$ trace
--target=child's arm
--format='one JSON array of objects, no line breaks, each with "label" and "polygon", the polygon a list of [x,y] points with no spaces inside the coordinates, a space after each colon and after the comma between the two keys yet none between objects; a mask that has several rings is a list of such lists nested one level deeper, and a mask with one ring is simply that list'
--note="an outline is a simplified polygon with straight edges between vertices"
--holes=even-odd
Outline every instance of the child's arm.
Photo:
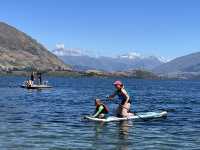
[{"label": "child's arm", "polygon": [[102,110],[105,108],[101,105],[98,110],[92,117],[96,118],[102,111]]}]

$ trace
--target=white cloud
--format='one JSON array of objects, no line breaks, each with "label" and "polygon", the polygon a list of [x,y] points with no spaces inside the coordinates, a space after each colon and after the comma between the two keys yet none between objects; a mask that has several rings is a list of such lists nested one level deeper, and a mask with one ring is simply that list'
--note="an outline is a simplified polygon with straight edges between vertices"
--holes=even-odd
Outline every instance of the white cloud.
[{"label": "white cloud", "polygon": [[56,49],[52,50],[53,53],[58,56],[80,56],[84,55],[83,50],[82,49],[74,48],[65,48],[65,45],[61,43],[57,43],[59,44],[56,44]]},{"label": "white cloud", "polygon": [[56,48],[59,49],[64,49],[65,45],[64,47],[64,44],[60,43],[58,44],[56,44]]}]

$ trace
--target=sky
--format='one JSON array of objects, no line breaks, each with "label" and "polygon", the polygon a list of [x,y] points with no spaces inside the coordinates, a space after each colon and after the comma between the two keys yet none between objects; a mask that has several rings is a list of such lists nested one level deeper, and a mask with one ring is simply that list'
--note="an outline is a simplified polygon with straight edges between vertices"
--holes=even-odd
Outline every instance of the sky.
[{"label": "sky", "polygon": [[110,56],[122,54],[130,52],[137,52],[146,55],[151,55],[162,56],[168,59],[172,59],[176,57],[185,55],[194,52],[200,51],[200,0],[1,0],[0,11],[0,20],[9,24],[23,31],[39,41],[50,50],[55,49],[55,45],[59,43],[64,44],[66,48],[78,48],[88,50],[99,55]]}]

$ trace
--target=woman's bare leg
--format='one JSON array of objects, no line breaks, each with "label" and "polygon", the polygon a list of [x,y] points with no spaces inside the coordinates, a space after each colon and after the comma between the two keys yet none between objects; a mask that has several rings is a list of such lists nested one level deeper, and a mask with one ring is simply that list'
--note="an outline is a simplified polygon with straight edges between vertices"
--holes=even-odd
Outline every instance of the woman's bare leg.
[{"label": "woman's bare leg", "polygon": [[122,107],[121,105],[122,108],[121,113],[123,117],[127,117],[135,115],[134,114],[129,112],[131,104],[130,106],[130,103],[125,103]]}]

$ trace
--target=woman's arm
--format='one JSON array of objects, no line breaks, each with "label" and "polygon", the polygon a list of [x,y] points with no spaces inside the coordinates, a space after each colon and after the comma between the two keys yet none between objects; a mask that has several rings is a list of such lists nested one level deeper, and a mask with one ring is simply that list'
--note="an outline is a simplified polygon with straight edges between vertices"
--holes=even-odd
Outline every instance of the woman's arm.
[{"label": "woman's arm", "polygon": [[112,99],[116,96],[117,92],[115,91],[113,94],[108,97],[108,99]]}]

